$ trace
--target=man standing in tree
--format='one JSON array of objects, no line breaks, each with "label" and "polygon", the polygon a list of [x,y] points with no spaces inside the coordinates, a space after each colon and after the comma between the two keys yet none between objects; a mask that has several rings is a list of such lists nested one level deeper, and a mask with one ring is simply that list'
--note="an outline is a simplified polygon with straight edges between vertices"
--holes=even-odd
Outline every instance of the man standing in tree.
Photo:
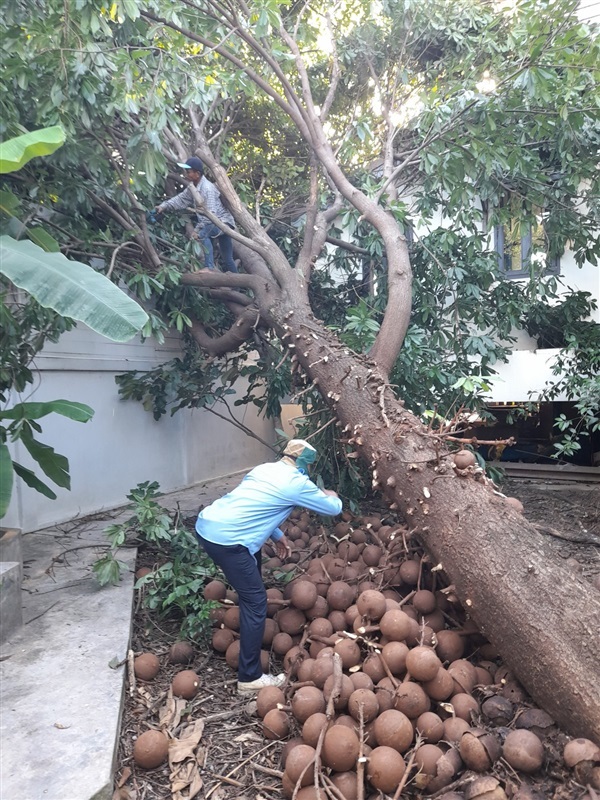
[{"label": "man standing in tree", "polygon": [[208,555],[223,571],[226,578],[238,594],[240,613],[240,648],[238,672],[238,694],[252,694],[267,686],[280,686],[286,678],[283,674],[275,676],[263,673],[261,665],[261,647],[267,613],[266,591],[261,576],[261,547],[270,537],[279,558],[283,559],[291,553],[290,544],[278,526],[287,518],[297,505],[325,515],[338,515],[342,509],[342,502],[334,491],[321,489],[307,477],[308,466],[316,460],[317,452],[307,441],[293,439],[288,442],[280,461],[260,465],[251,470],[236,488],[201,511],[197,520],[196,529],[200,543]]},{"label": "man standing in tree", "polygon": [[[227,226],[235,228],[234,218],[224,205],[218,188],[205,177],[203,163],[200,158],[192,156],[184,163],[177,162],[204,202],[205,208]],[[231,237],[205,216],[198,212],[197,217],[198,221],[192,238],[198,239],[204,248],[206,269],[214,270],[214,253],[212,240],[216,238],[219,245],[222,260],[225,271],[238,272],[233,256],[233,246]],[[159,213],[188,210],[198,205],[189,184],[181,193],[159,204],[155,210]]]}]

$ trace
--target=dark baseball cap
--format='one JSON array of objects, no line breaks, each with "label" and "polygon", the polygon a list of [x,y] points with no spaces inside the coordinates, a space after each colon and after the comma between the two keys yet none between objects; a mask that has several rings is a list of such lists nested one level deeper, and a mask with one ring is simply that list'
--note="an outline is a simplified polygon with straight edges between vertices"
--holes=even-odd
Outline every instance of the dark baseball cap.
[{"label": "dark baseball cap", "polygon": [[188,158],[186,162],[177,162],[177,166],[185,170],[193,170],[199,172],[203,172],[203,163],[200,158],[193,156]]}]

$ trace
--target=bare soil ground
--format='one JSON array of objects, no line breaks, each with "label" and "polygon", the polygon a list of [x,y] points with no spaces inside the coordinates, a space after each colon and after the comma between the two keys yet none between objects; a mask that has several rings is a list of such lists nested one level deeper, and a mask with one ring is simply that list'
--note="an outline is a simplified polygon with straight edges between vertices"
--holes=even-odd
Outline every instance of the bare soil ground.
[{"label": "bare soil ground", "polygon": [[[281,753],[283,743],[265,740],[254,701],[241,700],[236,693],[236,677],[221,655],[215,653],[208,642],[195,643],[196,657],[190,665],[202,679],[199,691],[192,701],[174,700],[169,695],[171,679],[183,667],[168,665],[168,650],[177,637],[179,626],[175,620],[162,620],[146,609],[138,597],[131,648],[135,653],[154,652],[161,661],[161,672],[152,683],[130,685],[126,696],[117,766],[114,800],[275,800],[283,800]],[[556,484],[519,479],[505,482],[502,492],[520,498],[525,507],[525,516],[546,531],[558,558],[567,560],[570,567],[590,580],[600,572],[600,484]],[[542,771],[533,776],[518,775],[502,759],[495,764],[494,773],[501,781],[509,798],[541,800],[578,800],[593,796],[562,764],[562,750],[567,737],[555,728],[545,740],[545,762]],[[181,760],[152,770],[143,770],[135,765],[132,755],[135,738],[147,729],[161,727],[184,744]],[[409,781],[400,797],[413,798],[432,797]],[[453,789],[461,793],[473,779],[474,773],[463,773]],[[153,554],[148,550],[140,550],[138,567],[152,564]],[[525,697],[508,727],[512,726],[520,713],[532,705]],[[482,717],[478,722],[484,727],[490,723]],[[517,795],[520,788],[534,793]],[[373,794],[373,798],[384,798],[384,794]]]}]

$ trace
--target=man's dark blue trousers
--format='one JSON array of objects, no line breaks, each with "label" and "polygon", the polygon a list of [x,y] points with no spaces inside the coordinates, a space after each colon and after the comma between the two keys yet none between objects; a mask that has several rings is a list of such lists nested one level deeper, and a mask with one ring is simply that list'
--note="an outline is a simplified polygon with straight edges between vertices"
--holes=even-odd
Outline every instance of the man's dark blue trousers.
[{"label": "man's dark blue trousers", "polygon": [[240,650],[238,672],[238,681],[248,682],[258,679],[263,673],[260,660],[262,641],[267,613],[267,602],[266,593],[261,574],[261,550],[252,555],[244,545],[225,546],[211,542],[199,536],[200,543],[208,555],[222,570],[227,580],[238,594],[240,613]]}]

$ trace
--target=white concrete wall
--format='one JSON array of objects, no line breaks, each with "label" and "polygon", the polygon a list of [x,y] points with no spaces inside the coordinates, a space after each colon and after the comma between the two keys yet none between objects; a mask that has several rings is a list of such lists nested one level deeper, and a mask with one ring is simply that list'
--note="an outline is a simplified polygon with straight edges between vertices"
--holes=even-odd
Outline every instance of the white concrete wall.
[{"label": "white concrete wall", "polygon": [[[273,453],[259,442],[205,410],[181,411],[171,417],[166,415],[157,421],[138,402],[120,400],[114,375],[129,369],[149,369],[180,353],[179,341],[173,337],[162,346],[138,340],[121,345],[108,341],[81,326],[66,335],[55,345],[48,345],[35,361],[38,373],[33,392],[15,399],[33,401],[64,399],[86,403],[96,410],[93,419],[83,425],[53,413],[39,421],[44,431],[37,438],[69,458],[72,491],[64,490],[47,481],[59,498],[51,501],[16,479],[10,509],[2,521],[3,525],[29,531],[123,504],[130,489],[144,481],[158,481],[162,491],[171,491],[211,478],[250,468],[260,462],[273,459]],[[273,424],[257,417],[254,405],[235,409],[236,417],[268,443],[274,440]],[[22,443],[11,445],[14,460],[38,472]]]},{"label": "white concrete wall", "polygon": [[[489,380],[490,388],[488,395],[490,402],[514,402],[535,401],[548,384],[552,385],[558,381],[551,368],[554,360],[559,351],[555,349],[537,349],[537,341],[524,331],[515,331],[516,341],[508,362],[495,364],[497,375]],[[588,263],[580,268],[575,262],[572,252],[566,251],[561,258],[560,267],[560,279],[563,286],[562,295],[570,290],[589,292],[600,306],[600,269]],[[590,314],[590,320],[600,324],[600,307]],[[568,400],[567,396],[557,395],[556,400]]]}]

